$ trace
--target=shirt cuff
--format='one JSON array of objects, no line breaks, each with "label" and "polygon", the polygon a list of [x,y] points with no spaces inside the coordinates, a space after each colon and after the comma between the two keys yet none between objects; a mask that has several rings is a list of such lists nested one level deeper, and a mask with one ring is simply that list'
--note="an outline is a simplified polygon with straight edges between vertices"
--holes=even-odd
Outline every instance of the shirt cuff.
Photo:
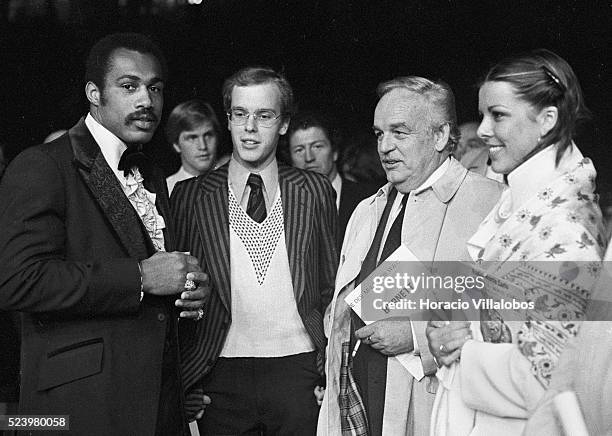
[{"label": "shirt cuff", "polygon": [[140,298],[139,300],[141,303],[144,297],[143,284],[142,268],[140,262],[137,263],[138,267],[140,276]]}]

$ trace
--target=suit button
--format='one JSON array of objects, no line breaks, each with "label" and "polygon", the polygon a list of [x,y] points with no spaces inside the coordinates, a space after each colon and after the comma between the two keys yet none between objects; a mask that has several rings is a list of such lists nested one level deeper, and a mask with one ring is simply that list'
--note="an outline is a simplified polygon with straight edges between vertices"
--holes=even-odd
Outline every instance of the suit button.
[{"label": "suit button", "polygon": [[165,321],[166,317],[163,313],[159,313],[157,316],[158,321],[162,322]]}]

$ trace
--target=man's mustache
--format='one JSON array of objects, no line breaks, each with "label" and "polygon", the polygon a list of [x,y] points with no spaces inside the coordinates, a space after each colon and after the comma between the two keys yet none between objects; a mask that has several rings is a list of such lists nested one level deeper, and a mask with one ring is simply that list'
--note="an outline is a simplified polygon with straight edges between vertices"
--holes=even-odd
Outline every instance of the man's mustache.
[{"label": "man's mustache", "polygon": [[152,109],[143,109],[130,114],[126,118],[126,122],[139,121],[155,122],[159,121]]}]

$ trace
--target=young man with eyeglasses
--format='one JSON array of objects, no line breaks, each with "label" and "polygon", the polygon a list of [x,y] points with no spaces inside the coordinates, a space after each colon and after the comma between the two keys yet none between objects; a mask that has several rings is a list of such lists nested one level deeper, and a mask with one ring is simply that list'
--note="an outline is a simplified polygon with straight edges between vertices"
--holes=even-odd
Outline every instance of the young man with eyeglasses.
[{"label": "young man with eyeglasses", "polygon": [[[245,68],[227,79],[223,87],[223,99],[234,148],[230,162],[207,175],[176,184],[173,197],[174,219],[178,231],[177,246],[200,258],[202,269],[211,275],[212,296],[203,321],[182,331],[184,382],[188,397],[187,412],[191,419],[203,416],[198,425],[205,434],[276,434],[311,435],[315,433],[318,410],[313,390],[321,381],[324,348],[323,315],[332,295],[337,263],[335,240],[337,216],[332,186],[323,175],[282,165],[275,158],[279,137],[286,133],[290,118],[293,95],[290,85],[281,74],[266,68]],[[204,393],[210,397],[211,403],[202,414]]]}]

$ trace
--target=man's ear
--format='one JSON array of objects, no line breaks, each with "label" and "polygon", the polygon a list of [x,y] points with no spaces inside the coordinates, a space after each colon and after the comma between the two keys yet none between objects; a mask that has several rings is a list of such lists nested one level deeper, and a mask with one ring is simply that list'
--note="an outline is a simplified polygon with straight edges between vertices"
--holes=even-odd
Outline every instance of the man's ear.
[{"label": "man's ear", "polygon": [[101,92],[97,85],[90,81],[85,85],[85,90],[86,96],[91,105],[100,106],[101,98]]},{"label": "man's ear", "polygon": [[288,129],[290,122],[290,117],[283,117],[281,127],[279,131],[279,135],[285,135]]},{"label": "man's ear", "polygon": [[449,139],[450,133],[450,126],[448,123],[444,123],[434,132],[435,146],[435,151],[441,152],[445,149]]},{"label": "man's ear", "polygon": [[548,106],[543,108],[537,116],[537,119],[540,125],[540,136],[542,137],[546,135],[556,124],[558,119],[558,108],[554,106]]}]

